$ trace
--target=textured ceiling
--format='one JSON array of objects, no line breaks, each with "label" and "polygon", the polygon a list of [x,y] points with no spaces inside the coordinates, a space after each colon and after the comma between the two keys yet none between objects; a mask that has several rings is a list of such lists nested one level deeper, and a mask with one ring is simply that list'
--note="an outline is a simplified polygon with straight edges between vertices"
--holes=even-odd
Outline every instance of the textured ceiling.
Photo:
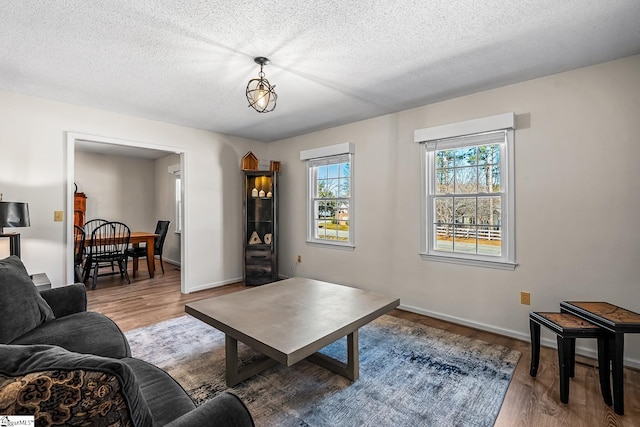
[{"label": "textured ceiling", "polygon": [[[640,1],[636,0],[371,0],[365,1],[223,0],[114,0],[110,1],[62,0],[0,0],[0,88],[8,90],[263,141],[272,141],[588,65],[640,53]],[[268,56],[272,63],[265,67],[266,76],[276,87],[278,102],[275,112],[260,114],[248,107],[244,92],[248,80],[257,76],[258,66],[252,61],[255,56]]]}]

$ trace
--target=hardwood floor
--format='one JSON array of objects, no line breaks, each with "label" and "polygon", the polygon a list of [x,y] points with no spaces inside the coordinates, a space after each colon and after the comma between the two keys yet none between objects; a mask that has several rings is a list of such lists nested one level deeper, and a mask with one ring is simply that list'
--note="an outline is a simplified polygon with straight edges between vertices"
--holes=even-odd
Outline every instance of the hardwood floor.
[{"label": "hardwood floor", "polygon": [[[596,364],[594,360],[578,357],[575,374],[570,383],[569,405],[561,404],[559,398],[559,373],[556,349],[541,348],[540,363],[537,378],[529,376],[530,352],[530,343],[400,310],[393,310],[392,315],[468,337],[505,346],[520,351],[522,354],[495,425],[502,427],[527,426],[568,426],[572,427],[595,426],[640,426],[640,372],[625,368],[625,416],[619,416],[604,404],[600,391]],[[186,295],[180,294],[180,273],[173,265],[165,264],[166,275],[157,269],[155,278],[149,279],[146,270],[142,269],[129,286],[117,276],[100,278],[96,290],[87,292],[89,310],[100,312],[110,317],[125,331],[184,315],[184,303],[247,289],[241,284],[234,284]]]}]

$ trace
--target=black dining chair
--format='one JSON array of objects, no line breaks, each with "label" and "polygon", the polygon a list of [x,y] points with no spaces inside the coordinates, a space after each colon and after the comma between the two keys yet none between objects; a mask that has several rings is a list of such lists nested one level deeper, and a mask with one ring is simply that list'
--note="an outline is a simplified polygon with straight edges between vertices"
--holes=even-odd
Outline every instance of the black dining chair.
[{"label": "black dining chair", "polygon": [[[164,220],[158,220],[154,233],[159,236],[155,238],[154,245],[154,255],[158,256],[159,256],[160,263],[163,275],[165,273],[162,256],[164,243],[166,238],[170,223],[170,221]],[[125,251],[128,261],[128,257],[137,258],[146,258],[148,255],[146,246],[141,246],[129,248]],[[133,273],[134,279],[136,273],[135,269],[134,267]],[[155,263],[155,256],[153,261]]]},{"label": "black dining chair", "polygon": [[84,229],[74,224],[74,279],[77,283],[83,281],[84,274],[83,273],[84,249],[85,246],[86,236]]},{"label": "black dining chair", "polygon": [[108,220],[97,218],[86,221],[82,228],[84,229],[86,237],[87,235],[90,239],[90,237],[94,229],[103,224],[109,221],[106,221]]},{"label": "black dining chair", "polygon": [[[112,221],[102,224],[93,230],[88,248],[88,255],[85,262],[85,267],[90,273],[92,270],[92,291],[96,288],[98,276],[118,274],[130,283],[129,276],[126,267],[126,258],[125,251],[128,247],[130,238],[130,229],[126,224],[116,221]],[[100,268],[110,266],[112,271],[105,273],[99,273]],[[113,272],[113,264],[117,264],[119,268],[119,272]]]},{"label": "black dining chair", "polygon": [[[93,232],[97,227],[109,221],[100,218],[96,218],[85,222],[82,227],[84,231],[85,235],[85,240],[90,240]],[[84,282],[88,279],[90,274],[90,270],[89,265],[85,264],[83,268],[82,281]],[[85,245],[84,252],[84,256],[86,260],[89,248]],[[112,270],[114,270],[114,266],[112,264]]]}]

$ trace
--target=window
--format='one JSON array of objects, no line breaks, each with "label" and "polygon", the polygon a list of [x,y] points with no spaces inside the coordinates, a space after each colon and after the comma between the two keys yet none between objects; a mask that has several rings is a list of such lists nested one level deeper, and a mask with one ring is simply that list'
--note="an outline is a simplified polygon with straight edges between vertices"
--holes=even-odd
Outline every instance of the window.
[{"label": "window", "polygon": [[308,178],[308,227],[307,238],[308,242],[350,247],[354,247],[354,216],[353,193],[353,144],[340,144],[326,147],[301,152],[301,160],[307,160]]},{"label": "window", "polygon": [[168,167],[168,172],[174,175],[175,182],[174,191],[175,215],[175,233],[182,233],[183,220],[182,197],[182,186],[181,169],[179,164],[175,164]]},{"label": "window", "polygon": [[182,213],[182,195],[181,174],[176,172],[175,179],[175,210],[176,226],[175,233],[181,233],[182,229],[182,220],[183,222]]},{"label": "window", "polygon": [[425,259],[507,269],[515,269],[513,149],[514,117],[511,113],[461,123],[416,131],[416,141],[422,143],[423,155],[423,220],[424,228],[421,255]]}]

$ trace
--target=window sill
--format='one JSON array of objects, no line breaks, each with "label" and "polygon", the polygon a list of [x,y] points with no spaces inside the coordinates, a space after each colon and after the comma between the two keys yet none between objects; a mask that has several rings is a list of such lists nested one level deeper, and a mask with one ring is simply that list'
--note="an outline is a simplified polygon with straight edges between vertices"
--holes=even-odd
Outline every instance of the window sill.
[{"label": "window sill", "polygon": [[435,255],[423,253],[419,253],[423,260],[440,262],[471,266],[495,269],[508,270],[513,271],[517,265],[517,263],[498,261],[491,261],[487,260],[463,258],[439,255]]},{"label": "window sill", "polygon": [[352,251],[355,249],[355,245],[348,243],[337,243],[329,241],[326,242],[322,241],[313,241],[307,240],[306,242],[308,245],[320,247],[331,248],[335,248],[335,249]]}]

